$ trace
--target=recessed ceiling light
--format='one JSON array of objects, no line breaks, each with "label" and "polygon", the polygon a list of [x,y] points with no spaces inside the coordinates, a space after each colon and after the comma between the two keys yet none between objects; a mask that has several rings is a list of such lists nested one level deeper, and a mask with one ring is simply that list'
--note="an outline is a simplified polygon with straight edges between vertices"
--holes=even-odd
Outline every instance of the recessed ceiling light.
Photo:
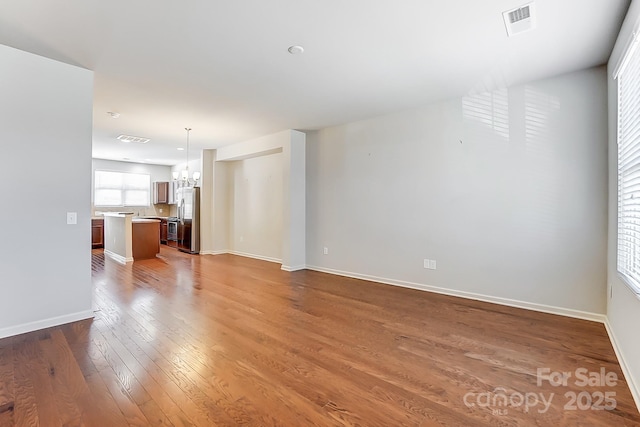
[{"label": "recessed ceiling light", "polygon": [[108,115],[115,119],[119,118],[120,117],[120,113],[114,112],[108,111],[110,112],[107,112]]},{"label": "recessed ceiling light", "polygon": [[182,147],[178,147],[177,150],[180,151],[184,151],[184,148]]},{"label": "recessed ceiling light", "polygon": [[304,48],[302,46],[298,45],[293,45],[288,48],[289,53],[293,55],[296,55],[301,54],[304,52]]},{"label": "recessed ceiling light", "polygon": [[116,138],[121,141],[124,142],[132,142],[145,144],[151,140],[149,138],[139,137],[127,135],[120,135]]}]

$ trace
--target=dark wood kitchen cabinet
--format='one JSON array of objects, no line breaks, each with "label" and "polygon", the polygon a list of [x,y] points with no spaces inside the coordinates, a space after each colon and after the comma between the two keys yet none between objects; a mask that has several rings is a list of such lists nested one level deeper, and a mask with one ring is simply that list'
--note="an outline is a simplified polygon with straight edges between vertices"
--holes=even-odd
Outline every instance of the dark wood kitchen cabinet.
[{"label": "dark wood kitchen cabinet", "polygon": [[153,204],[165,204],[169,203],[169,182],[153,182]]},{"label": "dark wood kitchen cabinet", "polygon": [[160,243],[163,244],[167,244],[168,234],[168,222],[166,218],[161,218],[160,221]]},{"label": "dark wood kitchen cabinet", "polygon": [[158,238],[160,231],[160,220],[144,218],[146,219],[132,219],[132,255],[134,260],[149,259],[155,258],[160,250],[160,243]]},{"label": "dark wood kitchen cabinet", "polygon": [[91,221],[91,230],[92,248],[100,248],[104,246],[104,219],[99,219],[93,218]]}]

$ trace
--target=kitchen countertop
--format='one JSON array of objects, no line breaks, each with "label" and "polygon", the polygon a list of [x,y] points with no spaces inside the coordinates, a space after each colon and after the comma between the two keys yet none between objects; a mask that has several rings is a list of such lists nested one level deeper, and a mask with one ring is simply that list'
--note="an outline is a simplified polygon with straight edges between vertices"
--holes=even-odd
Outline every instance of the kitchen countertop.
[{"label": "kitchen countertop", "polygon": [[132,212],[107,212],[103,213],[104,218],[105,217],[121,217],[123,218],[129,216],[133,217],[134,213]]},{"label": "kitchen countertop", "polygon": [[[97,220],[104,219],[104,216],[111,216],[122,217],[132,215],[132,213],[126,212],[110,212],[112,213],[107,212],[106,214],[93,216],[92,215],[91,219],[95,219]],[[145,216],[133,216],[132,218],[133,220],[140,219],[163,220],[166,220],[170,217],[164,216],[158,216],[149,215]]]},{"label": "kitchen countertop", "polygon": [[150,218],[134,217],[132,220],[133,223],[156,223],[160,222],[160,219]]}]

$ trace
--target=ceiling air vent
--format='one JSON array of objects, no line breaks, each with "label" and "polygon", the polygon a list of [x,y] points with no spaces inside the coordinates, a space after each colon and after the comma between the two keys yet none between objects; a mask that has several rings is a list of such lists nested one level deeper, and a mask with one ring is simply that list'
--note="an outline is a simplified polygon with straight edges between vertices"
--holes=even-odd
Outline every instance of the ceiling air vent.
[{"label": "ceiling air vent", "polygon": [[510,37],[514,35],[534,29],[536,25],[535,12],[535,3],[530,3],[520,7],[503,12],[503,16],[508,36]]},{"label": "ceiling air vent", "polygon": [[145,144],[151,140],[147,138],[133,136],[125,135],[121,135],[117,137],[117,139],[122,141],[123,142],[131,142]]}]

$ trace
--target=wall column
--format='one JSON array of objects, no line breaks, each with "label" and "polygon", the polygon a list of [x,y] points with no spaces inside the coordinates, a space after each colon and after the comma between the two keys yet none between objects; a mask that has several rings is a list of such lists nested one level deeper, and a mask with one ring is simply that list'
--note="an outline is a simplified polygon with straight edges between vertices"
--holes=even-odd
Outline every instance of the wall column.
[{"label": "wall column", "polygon": [[284,177],[283,182],[284,187],[283,198],[283,236],[282,269],[288,271],[300,270],[306,268],[306,143],[306,135],[298,131],[291,131],[289,142],[283,146]]}]

